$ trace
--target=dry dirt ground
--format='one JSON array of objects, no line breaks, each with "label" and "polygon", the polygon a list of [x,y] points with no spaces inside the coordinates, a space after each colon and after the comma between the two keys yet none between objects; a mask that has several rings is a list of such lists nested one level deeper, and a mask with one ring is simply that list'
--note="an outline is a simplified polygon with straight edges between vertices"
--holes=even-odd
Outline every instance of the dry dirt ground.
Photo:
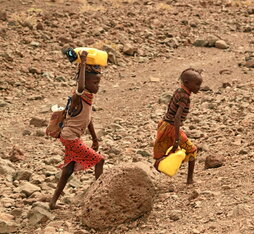
[{"label": "dry dirt ground", "polygon": [[[103,233],[82,226],[79,218],[81,195],[94,180],[91,171],[79,173],[73,176],[60,200],[63,208],[51,212],[51,220],[43,221],[35,225],[30,225],[30,209],[41,201],[53,193],[60,172],[54,167],[61,162],[63,153],[61,144],[45,136],[45,120],[49,119],[51,106],[56,104],[64,105],[74,83],[73,78],[76,68],[63,58],[60,51],[63,46],[94,46],[107,49],[112,56],[112,61],[105,70],[100,89],[95,101],[93,116],[97,132],[100,138],[100,152],[107,157],[105,170],[109,170],[112,166],[126,162],[146,162],[152,164],[152,145],[155,138],[157,124],[165,112],[167,105],[167,98],[179,84],[177,79],[184,68],[193,67],[203,70],[204,81],[202,90],[196,95],[192,95],[192,104],[190,113],[184,127],[188,135],[199,148],[199,152],[195,174],[195,184],[190,186],[185,185],[187,166],[183,165],[178,174],[172,178],[160,174],[154,182],[157,193],[152,211],[149,217],[140,219],[105,231],[107,233],[254,233],[254,195],[253,191],[254,179],[254,155],[253,132],[254,126],[253,65],[246,65],[246,61],[254,61],[254,1],[177,1],[118,0],[98,1],[41,1],[35,0],[11,1],[0,0],[0,41],[1,45],[0,60],[0,157],[1,161],[0,172],[1,223],[10,224],[17,233]],[[228,49],[192,45],[199,40],[207,41],[214,37],[221,39],[228,45]],[[224,163],[222,167],[204,170],[205,157],[215,155],[224,157]],[[32,194],[24,193],[24,180],[38,187]],[[38,128],[31,124],[33,117],[40,119]],[[16,151],[12,154],[14,146],[23,153]],[[91,143],[87,134],[83,139]]]}]

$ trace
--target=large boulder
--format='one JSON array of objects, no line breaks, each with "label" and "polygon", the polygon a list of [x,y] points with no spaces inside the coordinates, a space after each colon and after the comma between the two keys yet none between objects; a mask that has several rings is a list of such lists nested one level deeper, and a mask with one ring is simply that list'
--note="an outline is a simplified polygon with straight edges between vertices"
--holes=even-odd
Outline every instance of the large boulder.
[{"label": "large boulder", "polygon": [[82,221],[84,225],[95,229],[100,230],[118,225],[122,223],[134,220],[146,214],[149,214],[152,208],[155,191],[153,183],[147,173],[137,165],[134,163],[114,167],[109,171],[105,173],[90,187],[85,195],[82,213]]}]

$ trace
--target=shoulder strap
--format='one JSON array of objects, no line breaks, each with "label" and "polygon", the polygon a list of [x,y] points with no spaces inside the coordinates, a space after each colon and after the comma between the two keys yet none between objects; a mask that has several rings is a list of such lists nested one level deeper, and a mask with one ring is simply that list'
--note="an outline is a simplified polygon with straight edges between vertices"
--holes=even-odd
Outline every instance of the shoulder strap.
[{"label": "shoulder strap", "polygon": [[68,97],[67,103],[65,108],[66,112],[69,108],[72,98],[69,96]]}]

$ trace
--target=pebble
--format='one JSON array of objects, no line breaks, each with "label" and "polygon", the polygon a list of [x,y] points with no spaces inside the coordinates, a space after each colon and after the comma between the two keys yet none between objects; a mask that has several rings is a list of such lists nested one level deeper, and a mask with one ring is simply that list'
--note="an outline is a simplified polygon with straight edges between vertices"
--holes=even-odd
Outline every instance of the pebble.
[{"label": "pebble", "polygon": [[137,53],[137,48],[134,47],[130,44],[125,44],[123,48],[123,53],[127,55],[134,56],[135,53]]},{"label": "pebble", "polygon": [[48,125],[48,121],[47,120],[36,117],[32,117],[30,120],[30,125],[32,125],[36,127],[44,127]]},{"label": "pebble", "polygon": [[224,165],[225,160],[224,156],[220,155],[211,155],[206,157],[205,166],[206,169],[211,168],[213,168],[222,167],[220,166]]},{"label": "pebble", "polygon": [[246,67],[250,68],[254,68],[254,58],[252,59],[247,61],[245,65]]},{"label": "pebble", "polygon": [[38,47],[40,46],[40,43],[38,42],[32,41],[30,44],[31,46]]},{"label": "pebble", "polygon": [[9,104],[7,102],[0,100],[0,107],[5,107]]},{"label": "pebble", "polygon": [[215,43],[215,47],[219,49],[227,49],[229,46],[225,41],[221,40],[217,40]]},{"label": "pebble", "polygon": [[40,137],[44,137],[45,135],[45,130],[36,130],[35,135],[36,136]]},{"label": "pebble", "polygon": [[22,135],[25,136],[31,135],[31,131],[26,129],[24,131],[23,129]]},{"label": "pebble", "polygon": [[145,150],[139,150],[141,149],[137,150],[137,152],[135,153],[142,155],[143,157],[147,157],[151,156],[151,154]]}]

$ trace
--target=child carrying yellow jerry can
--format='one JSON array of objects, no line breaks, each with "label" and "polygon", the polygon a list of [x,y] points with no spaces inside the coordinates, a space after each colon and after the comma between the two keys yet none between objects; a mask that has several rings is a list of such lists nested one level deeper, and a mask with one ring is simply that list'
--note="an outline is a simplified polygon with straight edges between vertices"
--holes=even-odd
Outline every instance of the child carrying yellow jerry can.
[{"label": "child carrying yellow jerry can", "polygon": [[167,151],[166,154],[165,158],[164,158],[159,162],[158,166],[158,170],[169,176],[174,176],[177,172],[186,156],[185,151],[185,150],[180,148],[180,146],[174,153],[170,153],[170,152],[172,148],[171,146]]}]

